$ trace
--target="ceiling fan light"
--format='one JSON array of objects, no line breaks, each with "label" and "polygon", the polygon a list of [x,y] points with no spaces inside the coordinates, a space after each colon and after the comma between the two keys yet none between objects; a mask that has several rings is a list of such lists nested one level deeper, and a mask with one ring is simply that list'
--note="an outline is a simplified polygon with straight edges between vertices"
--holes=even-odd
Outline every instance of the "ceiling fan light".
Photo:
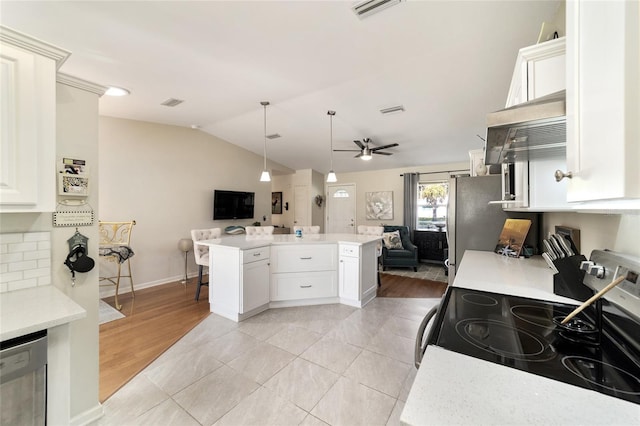
[{"label": "ceiling fan light", "polygon": [[367,161],[371,160],[372,158],[373,157],[369,154],[362,154],[360,157],[362,160]]},{"label": "ceiling fan light", "polygon": [[271,180],[271,178],[268,170],[263,170],[261,175],[260,177],[260,181],[263,182],[270,182]]},{"label": "ceiling fan light", "polygon": [[328,183],[332,183],[337,182],[337,177],[334,171],[332,170],[330,170],[327,176],[327,178],[326,182]]}]

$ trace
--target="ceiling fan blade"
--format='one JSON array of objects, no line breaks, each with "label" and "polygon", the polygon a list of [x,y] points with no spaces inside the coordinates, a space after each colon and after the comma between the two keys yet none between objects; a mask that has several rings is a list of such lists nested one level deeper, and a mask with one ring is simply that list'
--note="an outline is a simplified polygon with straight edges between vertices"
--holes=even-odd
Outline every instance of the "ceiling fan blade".
[{"label": "ceiling fan blade", "polygon": [[383,152],[379,152],[372,150],[372,154],[383,155],[394,155],[391,153]]},{"label": "ceiling fan blade", "polygon": [[364,149],[365,147],[362,142],[358,141],[360,140],[355,140],[353,141],[360,149]]},{"label": "ceiling fan blade", "polygon": [[372,148],[371,147],[371,151],[375,151],[389,148],[399,146],[399,144],[397,143],[392,143],[394,144],[390,144],[378,147]]},{"label": "ceiling fan blade", "polygon": [[353,157],[355,158],[359,158],[363,155],[362,152],[357,155]]},{"label": "ceiling fan blade", "polygon": [[332,151],[337,152],[361,152],[361,150],[356,150],[340,149],[335,149]]}]

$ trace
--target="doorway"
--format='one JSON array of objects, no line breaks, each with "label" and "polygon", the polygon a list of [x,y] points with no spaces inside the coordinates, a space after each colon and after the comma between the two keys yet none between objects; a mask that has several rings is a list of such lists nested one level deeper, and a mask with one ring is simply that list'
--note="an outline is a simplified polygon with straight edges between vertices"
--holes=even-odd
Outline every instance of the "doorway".
[{"label": "doorway", "polygon": [[343,233],[352,234],[356,233],[356,226],[355,222],[356,210],[356,203],[355,199],[356,189],[355,184],[335,184],[327,186],[326,232],[329,233]]}]

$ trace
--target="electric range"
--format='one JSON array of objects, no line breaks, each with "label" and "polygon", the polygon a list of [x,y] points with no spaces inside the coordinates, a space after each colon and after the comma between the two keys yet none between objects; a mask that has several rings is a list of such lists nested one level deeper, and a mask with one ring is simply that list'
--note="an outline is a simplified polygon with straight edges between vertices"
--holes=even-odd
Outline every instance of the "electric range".
[{"label": "electric range", "polygon": [[[436,345],[448,350],[598,392],[635,403],[640,405],[640,322],[637,315],[603,297],[586,309],[565,326],[560,324],[561,320],[578,306],[555,302],[456,287],[448,287],[427,337],[427,345]],[[640,282],[625,283],[626,290],[620,290],[611,298],[633,299]],[[618,265],[615,269],[607,267],[607,279],[629,270]]]}]

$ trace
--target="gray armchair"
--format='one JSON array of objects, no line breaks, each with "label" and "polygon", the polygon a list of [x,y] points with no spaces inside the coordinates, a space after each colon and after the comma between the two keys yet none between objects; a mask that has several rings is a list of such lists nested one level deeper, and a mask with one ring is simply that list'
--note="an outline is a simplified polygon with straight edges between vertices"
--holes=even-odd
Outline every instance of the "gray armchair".
[{"label": "gray armchair", "polygon": [[410,240],[409,230],[407,226],[384,226],[384,232],[392,232],[397,230],[399,231],[403,249],[393,249],[383,246],[381,260],[383,272],[388,267],[411,267],[415,271],[417,271],[418,261],[418,248]]}]

